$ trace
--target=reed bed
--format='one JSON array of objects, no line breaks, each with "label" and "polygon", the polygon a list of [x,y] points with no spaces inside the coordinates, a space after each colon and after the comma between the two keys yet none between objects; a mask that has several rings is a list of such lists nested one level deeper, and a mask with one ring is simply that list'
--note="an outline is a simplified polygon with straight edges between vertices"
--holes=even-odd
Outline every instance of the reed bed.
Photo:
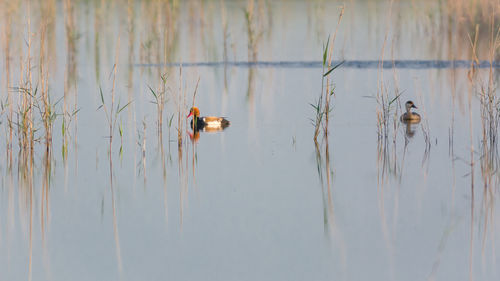
[{"label": "reed bed", "polygon": [[[498,130],[500,123],[500,100],[498,96],[498,86],[495,71],[491,66],[487,71],[487,79],[483,81],[483,75],[478,74],[472,65],[470,72],[477,75],[470,75],[471,88],[476,89],[480,106],[479,110],[481,119],[481,139],[479,149],[479,166],[482,185],[482,196],[483,200],[480,206],[480,211],[483,215],[481,218],[483,227],[481,241],[481,252],[484,254],[486,250],[486,243],[488,239],[494,240],[494,210],[500,182],[500,156],[498,150]],[[490,16],[490,24],[488,28],[489,36],[489,49],[488,53],[490,64],[495,60],[500,44],[500,28],[498,24],[495,24],[497,19],[493,13]],[[474,195],[474,179],[471,174],[471,191],[473,197]],[[477,58],[475,44],[472,44],[473,54]],[[473,204],[471,202],[471,215],[474,215]],[[471,242],[470,252],[475,251]],[[473,227],[471,224],[471,235],[473,235]],[[472,275],[472,258],[470,263]],[[471,173],[474,171],[471,163]],[[472,146],[470,151],[474,151]],[[472,158],[475,153],[471,153]],[[470,161],[474,163],[474,158]]]}]

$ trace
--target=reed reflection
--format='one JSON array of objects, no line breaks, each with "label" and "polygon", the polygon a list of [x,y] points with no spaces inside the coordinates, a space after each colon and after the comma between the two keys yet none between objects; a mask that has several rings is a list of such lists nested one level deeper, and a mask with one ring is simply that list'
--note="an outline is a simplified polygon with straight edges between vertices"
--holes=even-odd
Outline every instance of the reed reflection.
[{"label": "reed reflection", "polygon": [[45,231],[48,226],[50,222],[50,188],[52,180],[53,166],[53,162],[52,147],[51,143],[47,143],[42,163],[43,171],[42,189],[41,196],[41,213],[40,211],[41,216],[40,221],[41,219],[41,223],[42,245],[45,241]]},{"label": "reed reflection", "polygon": [[321,141],[314,140],[315,154],[317,172],[321,187],[323,210],[324,233],[328,240],[332,239],[336,244],[340,253],[342,268],[345,272],[347,263],[346,246],[343,236],[336,222],[336,217],[333,194],[333,185],[334,169],[331,160],[328,137],[326,133]]},{"label": "reed reflection", "polygon": [[[330,165],[330,156],[329,149],[328,136],[325,135],[324,139],[321,145],[318,141],[314,141],[317,171],[318,175],[321,185],[323,198],[324,218],[324,227],[325,233],[329,233],[329,231],[334,229],[335,223],[335,215],[333,206],[332,193],[332,182],[331,178],[334,174],[333,170]],[[321,147],[323,143],[324,147],[324,151]]]},{"label": "reed reflection", "polygon": [[114,179],[113,167],[113,163],[111,159],[110,159],[109,163],[110,167],[110,174],[109,179],[111,196],[112,218],[113,231],[114,235],[115,247],[117,262],[118,266],[118,270],[121,275],[122,272],[122,259],[120,241],[119,234],[118,221],[118,217],[115,202],[116,202],[115,195],[115,191],[113,177]]},{"label": "reed reflection", "polygon": [[[164,202],[164,206],[165,224],[168,225],[168,200],[167,179],[167,171],[165,150],[164,148],[163,135],[161,132],[158,136],[158,142],[160,153],[161,158],[162,180],[163,184]],[[168,156],[170,159],[170,149],[169,152],[169,156]],[[167,141],[170,142],[170,140]]]},{"label": "reed reflection", "polygon": [[[416,107],[412,101],[405,102],[405,111],[401,114],[399,103],[399,98],[401,95],[397,88],[397,76],[394,74],[393,86],[394,90],[392,97],[387,86],[383,81],[382,72],[380,72],[379,88],[379,92],[377,96],[379,107],[377,111],[378,123],[377,164],[377,178],[378,204],[382,234],[384,238],[386,248],[389,254],[391,273],[393,274],[396,267],[396,262],[395,258],[396,250],[396,245],[395,240],[397,223],[399,215],[400,195],[400,186],[403,182],[406,169],[405,166],[411,162],[407,158],[408,150],[414,148],[410,144],[414,137],[418,128],[422,128],[424,139],[427,144],[423,154],[422,167],[427,163],[430,147],[428,128],[421,124],[422,117],[417,113],[411,111],[411,109]],[[425,169],[422,169],[425,176],[426,174]]]},{"label": "reed reflection", "polygon": [[[185,198],[187,198],[188,186],[187,176],[186,169],[184,166],[183,147],[182,142],[182,138],[179,138],[177,156],[178,176],[180,188],[180,195],[179,199],[180,203],[180,209],[179,213],[180,217],[180,227],[182,231],[183,224],[184,202]],[[188,163],[186,160],[186,165],[187,167]]]},{"label": "reed reflection", "polygon": [[[480,174],[483,186],[482,191],[479,197],[482,201],[479,205],[479,223],[478,228],[482,227],[482,236],[480,237],[481,245],[481,254],[484,266],[486,251],[494,244],[495,236],[495,228],[494,223],[496,219],[494,213],[500,182],[500,176],[498,172],[500,168],[500,156],[498,150],[498,129],[500,122],[499,107],[500,99],[498,98],[496,76],[494,71],[491,67],[487,73],[488,77],[487,82],[482,82],[480,78],[475,81],[471,81],[472,86],[476,83],[483,84],[479,89],[481,124],[481,131],[482,135],[479,150],[480,155],[479,162]],[[492,34],[490,50],[490,62],[494,60],[494,57],[500,41],[498,33],[494,39]],[[473,226],[474,218],[471,218],[471,244],[470,273],[472,277],[473,265],[472,263],[474,250],[473,243]],[[471,184],[471,215],[474,216],[474,206],[478,206],[474,201],[475,196],[474,191],[474,183]]]},{"label": "reed reflection", "polygon": [[74,132],[73,136],[75,147],[77,144],[77,117],[78,107],[77,84],[78,69],[77,60],[77,41],[79,37],[79,32],[76,28],[76,24],[74,7],[72,1],[68,0],[64,0],[65,20],[66,45],[67,51],[64,88],[63,105],[63,115],[62,134],[63,142],[62,146],[63,160],[66,161],[67,157],[69,140],[70,124],[73,124]]}]

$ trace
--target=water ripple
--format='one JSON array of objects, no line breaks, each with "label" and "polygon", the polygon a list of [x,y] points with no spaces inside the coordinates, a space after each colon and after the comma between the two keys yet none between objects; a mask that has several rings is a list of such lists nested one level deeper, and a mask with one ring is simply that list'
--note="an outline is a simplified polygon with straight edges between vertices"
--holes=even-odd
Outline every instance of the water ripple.
[{"label": "water ripple", "polygon": [[[402,69],[438,69],[461,68],[468,68],[473,64],[479,68],[489,68],[490,65],[494,68],[500,68],[500,61],[494,61],[490,64],[490,61],[483,60],[478,63],[468,60],[395,60],[391,61],[367,60],[346,60],[339,68],[375,69],[381,67],[385,69],[397,68]],[[178,62],[166,63],[136,64],[133,66],[144,67],[178,67],[182,65],[184,67],[222,67],[227,66],[231,67],[254,68],[322,68],[322,61],[258,61],[254,62],[244,61],[218,61],[216,62]],[[335,65],[343,61],[334,61],[331,65]]]}]

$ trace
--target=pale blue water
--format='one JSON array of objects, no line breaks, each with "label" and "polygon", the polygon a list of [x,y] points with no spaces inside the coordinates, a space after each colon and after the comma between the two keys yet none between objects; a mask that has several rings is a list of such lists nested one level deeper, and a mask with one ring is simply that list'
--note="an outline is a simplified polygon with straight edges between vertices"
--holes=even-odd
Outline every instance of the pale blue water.
[{"label": "pale blue water", "polygon": [[[418,10],[432,11],[433,18],[443,16],[433,3],[397,3],[390,24],[389,43],[382,72],[377,68],[386,30],[385,1],[348,1],[334,48],[334,61],[347,61],[331,75],[335,87],[328,139],[319,138],[319,159],[313,141],[312,106],[320,95],[322,44],[335,27],[341,2],[256,1],[264,4],[254,26],[263,33],[257,45],[258,62],[248,62],[247,33],[243,1],[226,3],[228,28],[228,64],[223,63],[223,33],[220,2],[180,3],[176,46],[165,69],[162,45],[156,41],[150,21],[156,23],[153,3],[133,2],[135,39],[129,41],[127,3],[111,3],[102,11],[104,24],[94,29],[99,2],[75,2],[76,26],[79,36],[76,42],[76,89],[70,88],[68,102],[72,109],[76,92],[79,111],[72,124],[66,161],[62,156],[61,117],[55,123],[50,181],[45,181],[44,144],[36,144],[32,177],[24,181],[15,142],[12,167],[0,160],[0,280],[426,280],[497,280],[498,228],[495,205],[498,195],[498,175],[481,172],[481,128],[478,92],[488,79],[487,56],[481,56],[480,83],[469,88],[467,48],[447,52],[449,40],[441,39],[438,25]],[[391,119],[386,164],[383,168],[377,140],[377,93],[381,79],[392,97],[397,86],[401,103],[413,99],[423,120],[405,146],[405,126]],[[199,77],[196,104],[204,115],[227,116],[232,126],[219,133],[201,133],[197,142],[191,141],[183,119],[181,155],[177,143],[177,108],[185,118]],[[63,96],[67,61],[63,3],[56,2],[53,48],[50,57],[50,88],[54,101]],[[107,120],[100,106],[99,86],[110,103],[113,64],[119,34],[120,38],[115,104],[133,103],[119,114],[110,158]],[[164,112],[163,143],[159,143],[156,131],[156,109],[148,86],[158,90],[162,72],[168,72],[168,99]],[[19,62],[17,52],[13,60],[11,84],[19,85]],[[1,147],[6,147],[6,114],[2,115]],[[187,95],[178,104],[180,62],[182,62],[182,89]],[[471,138],[474,150],[474,179],[470,175]],[[123,127],[123,151],[120,155],[119,125]],[[33,29],[38,26],[39,13],[33,9]],[[5,82],[5,61],[2,55],[0,72]],[[15,28],[21,28],[25,23],[21,17],[15,19]],[[428,145],[422,132],[428,126]],[[2,159],[7,159],[6,149],[0,149]],[[96,47],[96,29],[101,33]],[[148,56],[147,41],[153,42]],[[2,101],[8,92],[2,87]],[[20,47],[21,35],[14,38]],[[471,116],[468,99],[471,90]]]}]

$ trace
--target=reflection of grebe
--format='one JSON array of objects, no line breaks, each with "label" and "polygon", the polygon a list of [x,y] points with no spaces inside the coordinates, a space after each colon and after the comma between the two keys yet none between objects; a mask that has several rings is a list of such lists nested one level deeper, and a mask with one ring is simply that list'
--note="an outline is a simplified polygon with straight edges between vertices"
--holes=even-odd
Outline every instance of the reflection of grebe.
[{"label": "reflection of grebe", "polygon": [[186,117],[194,116],[190,123],[193,130],[197,131],[199,130],[207,132],[213,132],[220,131],[224,129],[230,125],[229,121],[222,117],[211,117],[213,116],[205,117],[199,117],[200,113],[199,109],[196,107],[192,107],[188,116]]},{"label": "reflection of grebe", "polygon": [[405,130],[406,135],[408,138],[412,138],[415,134],[415,126],[417,126],[417,125],[414,121],[414,123],[409,122],[405,122],[406,124],[406,132]]},{"label": "reflection of grebe", "polygon": [[417,108],[412,101],[407,101],[405,105],[406,109],[406,111],[402,116],[401,114],[400,120],[404,123],[419,123],[421,119],[420,115],[414,112],[411,112],[411,108]]}]

